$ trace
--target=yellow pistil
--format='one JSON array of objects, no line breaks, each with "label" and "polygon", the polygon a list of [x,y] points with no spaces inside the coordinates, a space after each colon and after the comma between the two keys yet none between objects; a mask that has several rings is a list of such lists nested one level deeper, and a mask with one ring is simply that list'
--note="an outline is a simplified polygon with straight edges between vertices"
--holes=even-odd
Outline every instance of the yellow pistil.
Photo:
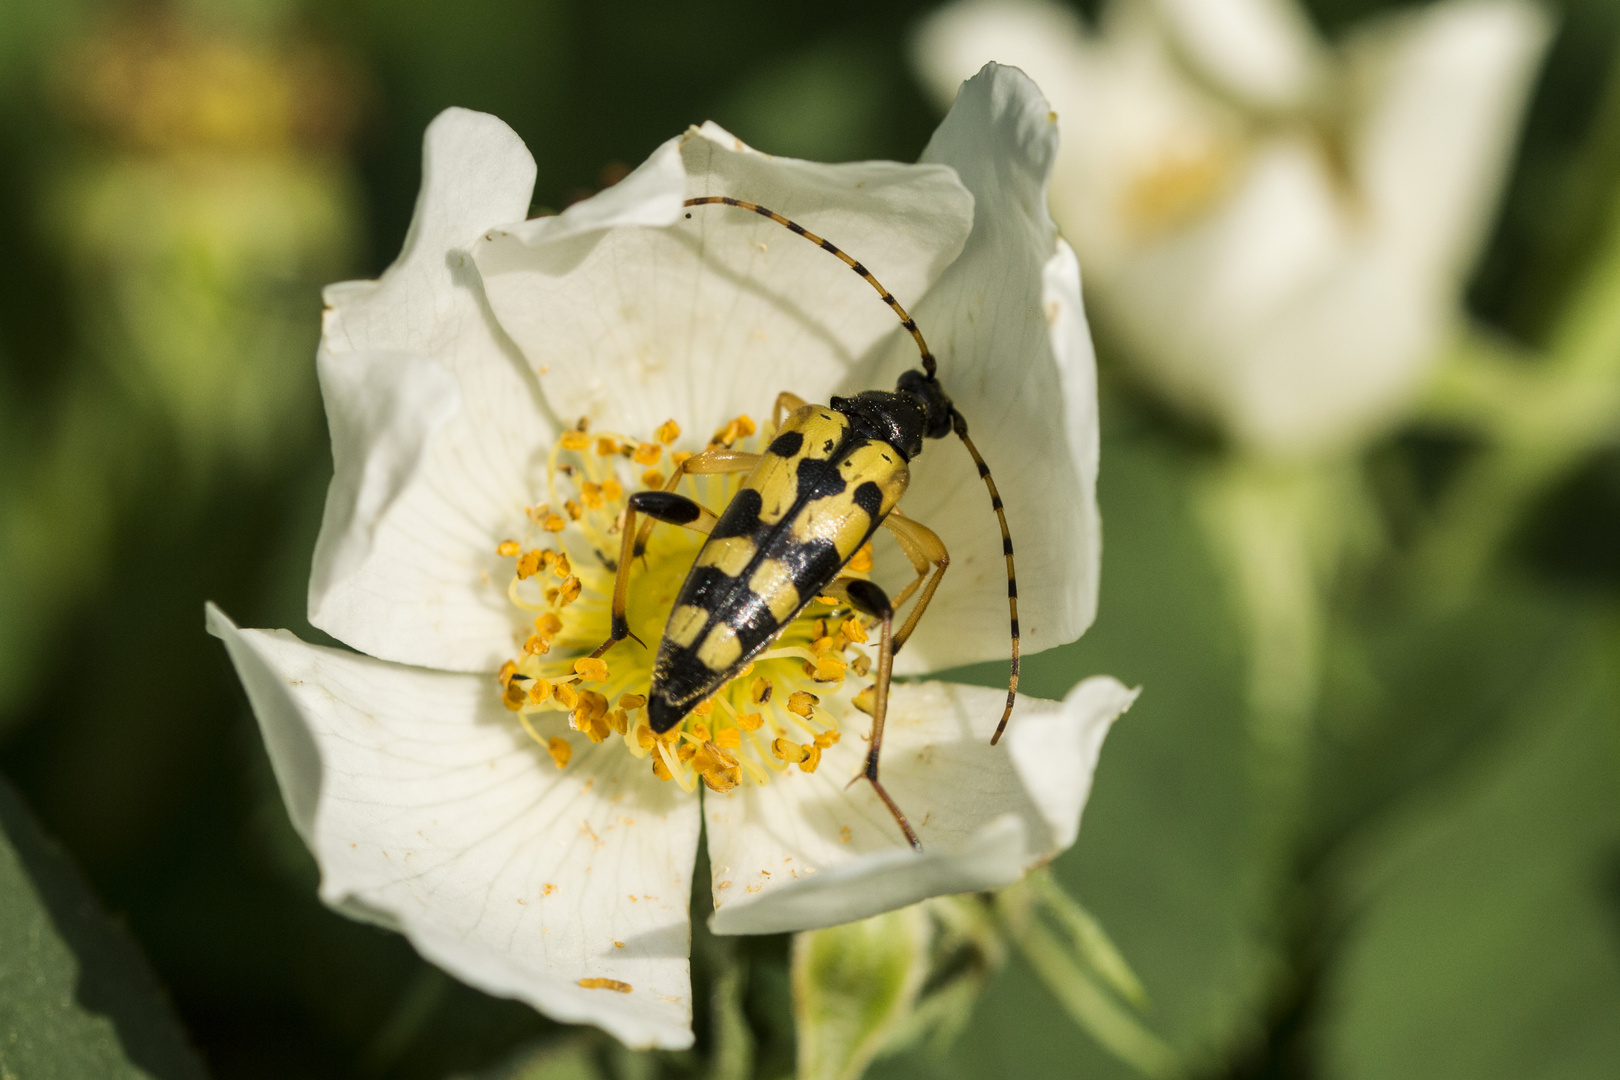
[{"label": "yellow pistil", "polygon": [[[615,738],[657,776],[693,792],[699,784],[722,796],[745,782],[765,784],[772,773],[813,772],[840,737],[835,717],[822,703],[823,695],[849,693],[842,690],[848,673],[869,671],[869,627],[856,618],[843,598],[825,596],[786,627],[770,647],[665,734],[653,734],[647,713],[652,661],[673,601],[706,538],[698,533],[659,523],[629,576],[627,614],[636,641],[621,641],[600,657],[590,655],[609,637],[611,605],[628,493],[643,487],[662,488],[670,471],[692,455],[675,447],[682,428],[671,419],[648,440],[578,428],[562,433],[549,456],[541,498],[524,510],[529,524],[525,534],[492,540],[497,555],[513,561],[507,596],[532,622],[533,630],[514,637],[515,656],[498,671],[502,702],[560,769],[571,757],[570,741],[554,733],[566,727],[599,744]],[[736,475],[690,475],[682,490],[718,514],[737,491],[742,477]],[[730,446],[757,434],[749,417],[735,417],[714,433],[711,444]],[[871,551],[864,547],[850,565],[858,574],[870,571]],[[762,448],[769,430],[749,449]]]}]

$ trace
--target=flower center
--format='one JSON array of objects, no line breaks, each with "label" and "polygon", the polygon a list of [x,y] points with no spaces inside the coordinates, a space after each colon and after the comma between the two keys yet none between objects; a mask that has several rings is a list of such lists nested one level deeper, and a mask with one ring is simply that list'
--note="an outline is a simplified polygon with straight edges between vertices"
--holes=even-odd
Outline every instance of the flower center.
[{"label": "flower center", "polygon": [[[515,562],[507,593],[512,604],[533,615],[533,632],[498,673],[505,705],[561,768],[569,762],[573,747],[566,737],[542,733],[545,725],[562,723],[598,744],[616,736],[637,757],[650,758],[653,774],[693,791],[698,780],[722,794],[746,778],[764,785],[772,772],[814,771],[841,733],[821,698],[843,693],[847,673],[864,676],[873,662],[865,649],[872,627],[837,597],[817,597],[757,658],[668,732],[653,734],[646,710],[654,656],[671,608],[706,536],[666,523],[653,527],[643,557],[630,569],[626,614],[632,635],[599,658],[591,656],[611,634],[611,608],[629,491],[660,490],[691,452],[673,449],[682,432],[672,419],[649,442],[580,427],[562,434],[548,456],[546,501],[528,508],[525,536],[499,542],[497,553]],[[684,476],[680,482],[685,494],[720,515],[742,483],[742,475]],[[758,447],[767,441],[743,415],[715,433],[708,445]],[[856,553],[845,571],[862,576],[873,566],[869,544]]]}]

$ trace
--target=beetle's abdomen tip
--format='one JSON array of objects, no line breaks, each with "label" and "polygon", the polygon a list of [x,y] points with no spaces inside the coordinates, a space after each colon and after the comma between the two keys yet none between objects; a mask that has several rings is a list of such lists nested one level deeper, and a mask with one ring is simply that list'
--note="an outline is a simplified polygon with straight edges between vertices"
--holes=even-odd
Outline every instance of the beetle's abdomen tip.
[{"label": "beetle's abdomen tip", "polygon": [[650,696],[647,704],[650,727],[655,734],[661,735],[677,725],[683,718],[688,710],[675,705],[662,695],[654,693]]}]

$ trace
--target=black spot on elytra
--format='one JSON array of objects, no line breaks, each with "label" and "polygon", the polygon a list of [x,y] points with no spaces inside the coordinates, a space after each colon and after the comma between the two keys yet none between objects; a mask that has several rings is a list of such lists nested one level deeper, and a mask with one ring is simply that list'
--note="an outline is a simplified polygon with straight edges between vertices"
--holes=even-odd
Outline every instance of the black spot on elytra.
[{"label": "black spot on elytra", "polygon": [[804,437],[801,432],[789,431],[778,435],[768,447],[768,452],[777,456],[785,458],[790,458],[798,454],[803,447]]},{"label": "black spot on elytra", "polygon": [[721,539],[738,536],[753,536],[760,527],[760,515],[762,508],[762,498],[759,492],[750,488],[743,488],[733,498],[711,532],[711,539]]},{"label": "black spot on elytra", "polygon": [[825,453],[830,454],[833,450],[835,446],[835,441],[832,439],[827,439],[824,443],[823,449]]},{"label": "black spot on elytra", "polygon": [[878,519],[884,494],[878,484],[872,481],[867,481],[857,486],[852,496],[855,505],[866,511],[874,522]]},{"label": "black spot on elytra", "polygon": [[846,485],[831,462],[825,459],[803,458],[798,462],[796,500],[801,503],[811,499],[824,497],[842,492]]}]

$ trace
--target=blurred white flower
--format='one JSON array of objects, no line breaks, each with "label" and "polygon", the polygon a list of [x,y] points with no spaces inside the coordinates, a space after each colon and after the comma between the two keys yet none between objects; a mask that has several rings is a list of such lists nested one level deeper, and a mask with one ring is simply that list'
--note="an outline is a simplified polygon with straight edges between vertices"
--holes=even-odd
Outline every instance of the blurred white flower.
[{"label": "blurred white flower", "polygon": [[1092,297],[1141,370],[1183,408],[1209,416],[1250,448],[1305,454],[1353,445],[1393,421],[1417,389],[1459,312],[1462,286],[1486,236],[1534,70],[1550,33],[1541,8],[1519,0],[1453,0],[1369,22],[1334,49],[1322,44],[1292,0],[1115,0],[1093,32],[1067,9],[1031,0],[962,0],[931,17],[916,40],[915,60],[926,85],[947,103],[962,79],[987,59],[1017,65],[1039,81],[1062,119],[1063,143],[1050,192],[1053,213],[1082,256]]},{"label": "blurred white flower", "polygon": [[[816,247],[757,216],[721,206],[683,212],[683,198],[724,194],[764,203],[845,244],[909,305],[940,357],[942,378],[999,475],[1025,581],[1023,635],[1034,649],[1074,640],[1093,618],[1097,569],[1095,373],[1074,257],[1046,213],[1043,187],[1057,147],[1047,104],[1026,76],[992,66],[968,85],[919,162],[824,165],[760,155],[711,124],[669,141],[620,184],[556,216],[524,221],[536,170],[526,148],[498,119],[454,109],[427,130],[422,191],[402,256],[379,280],[331,286],[319,362],[336,463],[310,585],[310,621],[367,655],[307,645],[284,631],[240,630],[214,608],[208,626],[225,641],[259,720],[291,818],[322,867],[321,898],[340,911],[402,930],[426,957],[486,991],[520,998],[560,1020],[596,1023],[632,1046],[690,1046],[689,903],[701,812],[706,818],[718,933],[770,933],[856,920],[937,894],[1002,886],[1073,843],[1103,735],[1134,696],[1111,678],[1088,679],[1061,703],[1022,699],[1002,748],[988,746],[1003,692],[934,682],[895,686],[883,778],[918,830],[924,851],[912,852],[867,783],[851,785],[864,753],[849,702],[863,669],[859,628],[829,631],[827,607],[814,603],[769,654],[656,746],[643,713],[649,653],[626,641],[597,663],[582,658],[606,636],[611,575],[598,554],[626,493],[714,428],[743,436],[783,389],[811,398],[891,383],[917,360],[915,347],[864,282]],[[1006,607],[1000,535],[970,458],[956,442],[933,443],[916,462],[906,513],[937,527],[954,554],[951,572],[906,653],[915,671],[1006,656]],[[631,626],[653,643],[697,544],[677,529],[661,529],[631,583]],[[875,576],[902,583],[912,571],[880,546]],[[715,506],[732,480],[702,478],[697,491]],[[771,734],[806,739],[788,754],[761,752]],[[769,677],[776,691],[762,703],[754,681]]]}]

